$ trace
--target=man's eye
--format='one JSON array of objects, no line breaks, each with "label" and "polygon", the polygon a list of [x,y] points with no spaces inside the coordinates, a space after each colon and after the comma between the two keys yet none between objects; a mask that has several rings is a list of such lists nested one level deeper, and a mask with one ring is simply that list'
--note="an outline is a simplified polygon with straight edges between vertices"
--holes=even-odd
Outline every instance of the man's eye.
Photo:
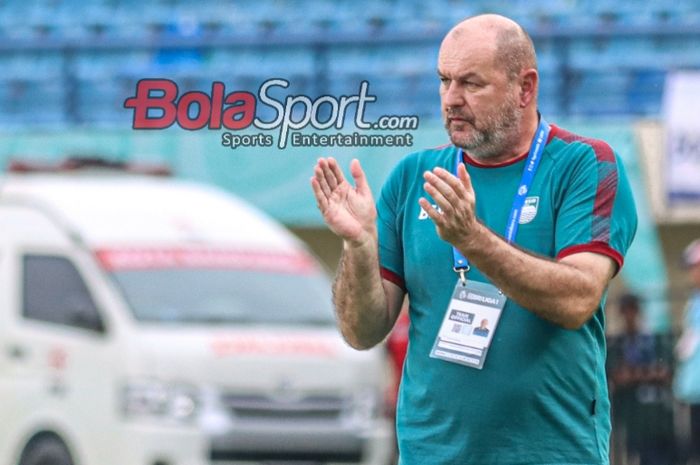
[{"label": "man's eye", "polygon": [[444,77],[440,77],[440,82],[444,85],[445,85],[449,84],[450,80],[449,78]]}]

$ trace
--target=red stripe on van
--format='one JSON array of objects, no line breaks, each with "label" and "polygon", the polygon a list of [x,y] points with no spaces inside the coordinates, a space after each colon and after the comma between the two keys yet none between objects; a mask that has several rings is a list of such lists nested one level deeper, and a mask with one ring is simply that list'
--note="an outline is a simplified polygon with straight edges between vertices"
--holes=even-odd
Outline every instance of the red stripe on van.
[{"label": "red stripe on van", "polygon": [[221,357],[233,355],[268,355],[287,356],[294,355],[319,356],[333,358],[338,355],[338,348],[332,341],[311,337],[298,336],[266,335],[243,335],[235,337],[215,339],[211,344],[211,348],[216,356]]},{"label": "red stripe on van", "polygon": [[308,273],[318,269],[316,264],[312,257],[303,252],[278,252],[249,250],[198,248],[175,248],[161,249],[121,248],[119,249],[101,249],[95,250],[95,254],[102,267],[108,271],[159,269],[178,268],[206,268],[266,271],[294,273]]}]

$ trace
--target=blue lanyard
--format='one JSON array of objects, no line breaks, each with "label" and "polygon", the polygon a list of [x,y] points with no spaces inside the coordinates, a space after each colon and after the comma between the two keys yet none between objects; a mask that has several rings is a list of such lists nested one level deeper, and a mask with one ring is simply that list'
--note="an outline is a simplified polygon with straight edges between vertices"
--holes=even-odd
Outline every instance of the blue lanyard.
[{"label": "blue lanyard", "polygon": [[[543,118],[540,118],[540,122],[530,148],[529,153],[518,189],[514,198],[506,229],[505,237],[508,243],[513,243],[517,234],[521,212],[528,192],[531,186],[549,135],[550,127]],[[464,273],[469,270],[469,261],[453,246],[454,270],[460,273],[464,282]],[[463,158],[463,152],[461,148],[457,152],[455,167],[455,176],[457,176],[457,169]]]}]

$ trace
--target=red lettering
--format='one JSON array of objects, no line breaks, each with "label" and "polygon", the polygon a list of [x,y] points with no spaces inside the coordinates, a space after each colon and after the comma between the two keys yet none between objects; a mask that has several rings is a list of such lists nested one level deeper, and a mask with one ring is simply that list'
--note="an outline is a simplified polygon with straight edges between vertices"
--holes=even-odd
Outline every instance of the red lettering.
[{"label": "red lettering", "polygon": [[[240,91],[230,93],[225,97],[225,85],[218,81],[212,83],[211,97],[202,91],[191,91],[184,94],[178,99],[178,88],[176,82],[166,79],[142,79],[137,83],[135,96],[128,98],[124,101],[124,107],[133,109],[134,114],[132,125],[133,129],[164,129],[176,122],[183,128],[189,130],[198,130],[207,126],[211,129],[220,129],[222,125],[228,129],[239,130],[249,127],[254,121],[256,109],[256,96],[250,92]],[[153,111],[160,111],[163,115],[153,116]],[[194,111],[193,105],[196,105],[196,115]]]},{"label": "red lettering", "polygon": [[212,99],[211,97],[212,105],[211,114],[208,127],[210,129],[221,129],[221,114],[223,106],[223,99],[225,88],[224,84],[217,81],[212,84]]},{"label": "red lettering", "polygon": [[[163,129],[169,127],[175,122],[176,116],[176,107],[174,102],[178,94],[178,88],[176,83],[170,80],[164,79],[142,79],[137,84],[135,96],[126,99],[124,103],[124,108],[133,108],[134,114],[132,125],[133,129]],[[150,109],[160,110],[163,112],[162,116],[156,117],[149,117],[148,113]],[[158,91],[164,94],[161,96],[151,96],[152,91]]]},{"label": "red lettering", "polygon": [[[177,119],[178,123],[183,129],[194,130],[200,129],[207,125],[211,112],[212,105],[209,96],[203,92],[195,91],[191,91],[182,95],[177,104]],[[192,104],[197,104],[197,113],[194,118],[190,118],[189,114],[190,108]]]},{"label": "red lettering", "polygon": [[223,124],[227,129],[238,130],[246,128],[251,125],[255,116],[256,106],[256,99],[254,95],[248,92],[239,91],[231,93],[226,96],[225,103],[232,105],[224,110],[222,118]]}]

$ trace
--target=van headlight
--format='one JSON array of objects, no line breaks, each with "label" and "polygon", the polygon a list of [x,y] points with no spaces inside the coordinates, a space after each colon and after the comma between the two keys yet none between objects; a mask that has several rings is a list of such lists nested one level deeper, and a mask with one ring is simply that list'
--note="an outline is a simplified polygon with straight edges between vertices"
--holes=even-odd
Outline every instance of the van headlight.
[{"label": "van headlight", "polygon": [[168,383],[154,379],[137,379],[126,382],[122,394],[122,410],[127,417],[136,418],[158,418],[180,422],[188,422],[195,418],[199,409],[199,397],[197,389],[193,386],[182,383]]}]

